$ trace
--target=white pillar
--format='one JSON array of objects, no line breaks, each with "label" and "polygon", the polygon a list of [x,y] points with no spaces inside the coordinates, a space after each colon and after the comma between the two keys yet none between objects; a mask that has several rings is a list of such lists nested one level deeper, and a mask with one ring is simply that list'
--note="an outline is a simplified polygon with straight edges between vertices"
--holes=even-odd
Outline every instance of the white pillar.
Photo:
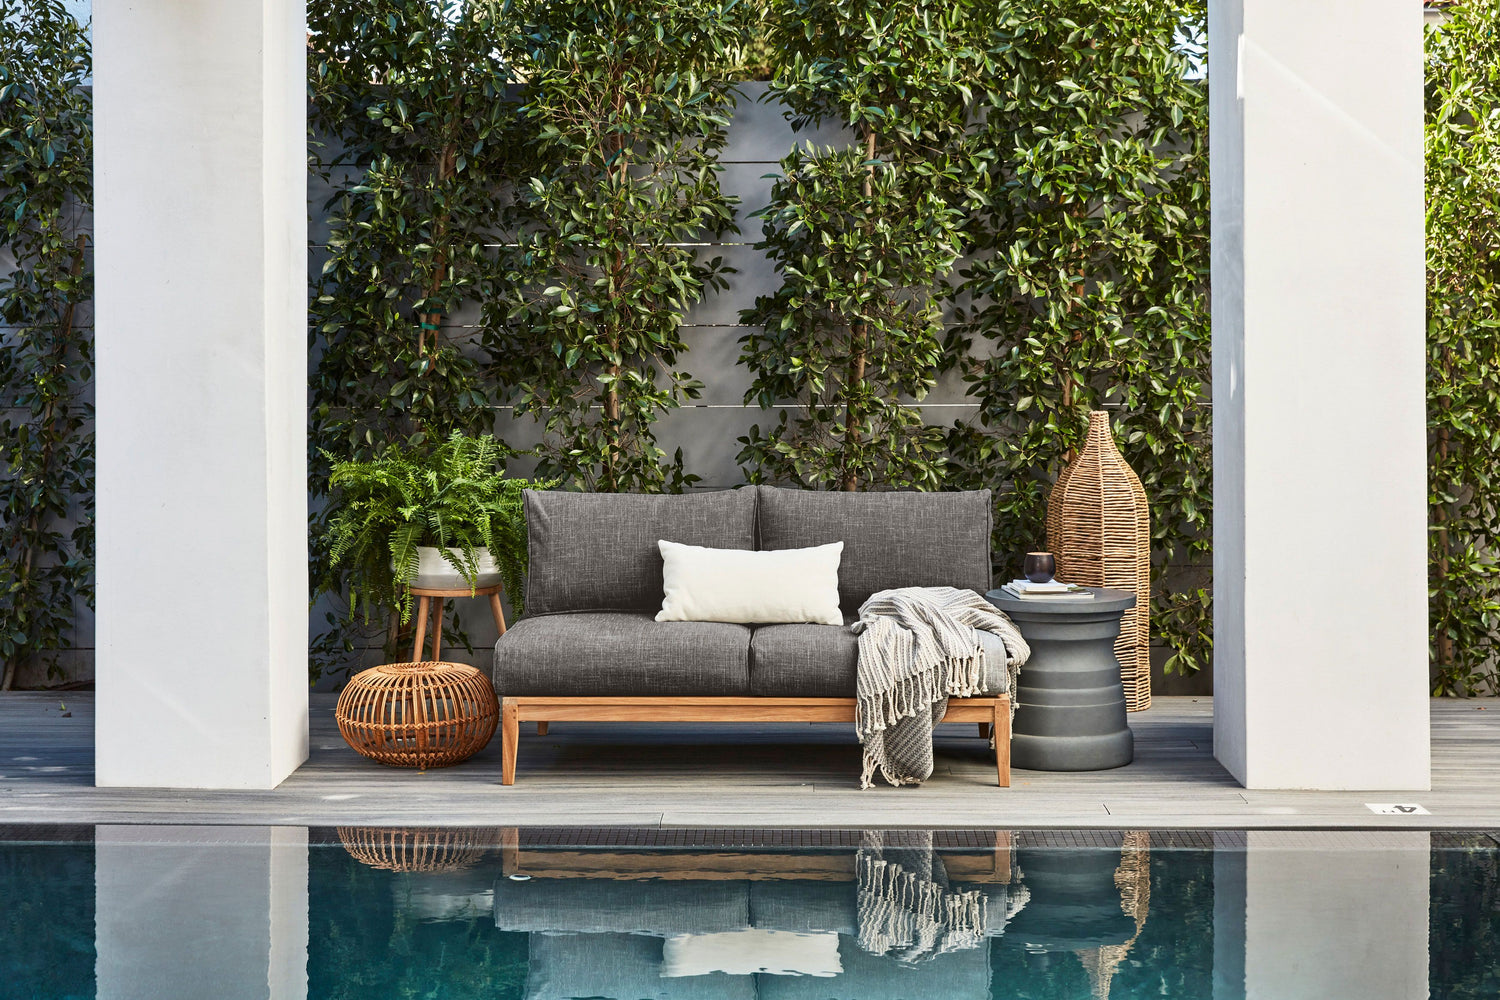
[{"label": "white pillar", "polygon": [[150,1000],[154,998],[210,996],[227,1000],[306,1000],[308,931],[308,836],[303,827],[227,827],[97,826],[95,850],[96,981],[99,1000]]},{"label": "white pillar", "polygon": [[1215,519],[1215,754],[1239,781],[1251,788],[1422,789],[1429,787],[1425,482],[1422,8],[1408,0],[1210,0]]},{"label": "white pillar", "polygon": [[1214,1000],[1323,1000],[1335,997],[1427,998],[1428,992],[1430,837],[1425,831],[1387,831],[1358,834],[1360,846],[1320,844],[1320,840],[1339,840],[1340,834],[1317,835],[1304,831],[1249,831],[1246,850],[1220,849],[1215,853]]},{"label": "white pillar", "polygon": [[136,0],[98,4],[95,14],[98,594],[96,774],[99,785],[273,788],[307,755],[306,384],[305,8],[302,0]]}]

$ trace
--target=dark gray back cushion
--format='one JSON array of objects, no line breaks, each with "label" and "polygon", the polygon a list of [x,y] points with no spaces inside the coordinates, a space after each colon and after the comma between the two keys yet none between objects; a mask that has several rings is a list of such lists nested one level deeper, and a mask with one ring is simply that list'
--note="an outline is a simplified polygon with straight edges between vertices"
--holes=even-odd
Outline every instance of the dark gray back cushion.
[{"label": "dark gray back cushion", "polygon": [[529,557],[526,600],[527,614],[627,610],[660,610],[663,598],[662,560],[657,541],[664,539],[704,547],[754,549],[754,489],[677,495],[601,494],[527,490],[524,495]]},{"label": "dark gray back cushion", "polygon": [[943,493],[803,491],[760,486],[758,490],[757,518],[759,549],[798,548],[843,541],[845,545],[839,571],[840,605],[847,614],[856,610],[871,594],[884,589],[909,586],[949,586],[975,590],[982,595],[990,586],[991,491],[987,490]]}]

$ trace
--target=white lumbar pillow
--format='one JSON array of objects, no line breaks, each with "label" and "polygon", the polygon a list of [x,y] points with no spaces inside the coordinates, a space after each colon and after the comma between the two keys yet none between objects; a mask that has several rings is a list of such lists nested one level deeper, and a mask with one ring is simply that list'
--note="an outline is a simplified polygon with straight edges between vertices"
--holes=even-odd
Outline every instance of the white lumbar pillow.
[{"label": "white lumbar pillow", "polygon": [[831,932],[804,933],[763,929],[746,929],[738,931],[667,937],[663,943],[662,978],[690,977],[720,973],[735,975],[763,974],[831,977],[843,972],[838,949],[838,934]]},{"label": "white lumbar pillow", "polygon": [[663,558],[664,600],[656,621],[710,621],[749,624],[794,623],[843,624],[838,595],[838,571],[844,542],[807,548],[761,551],[701,547],[660,540],[659,547]]}]

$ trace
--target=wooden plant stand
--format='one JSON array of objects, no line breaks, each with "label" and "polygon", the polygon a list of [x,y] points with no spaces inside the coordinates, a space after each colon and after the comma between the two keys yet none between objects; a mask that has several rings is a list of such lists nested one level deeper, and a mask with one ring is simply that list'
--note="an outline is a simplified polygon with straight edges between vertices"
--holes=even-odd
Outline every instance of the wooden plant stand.
[{"label": "wooden plant stand", "polygon": [[[540,727],[551,721],[746,722],[856,722],[855,698],[698,697],[561,697],[525,696],[501,698],[502,785],[514,785],[519,744],[519,722],[536,721]],[[998,786],[1010,787],[1010,696],[995,697],[951,698],[943,722],[978,722],[983,735],[987,726],[994,726]]]},{"label": "wooden plant stand", "polygon": [[417,601],[417,621],[412,660],[419,661],[423,659],[422,648],[427,633],[429,617],[429,601],[433,602],[435,621],[432,636],[430,661],[440,661],[443,610],[444,600],[452,598],[488,597],[494,619],[500,635],[505,635],[506,625],[500,599],[502,584],[471,590],[467,588],[449,589],[438,589],[411,587],[410,592]]}]

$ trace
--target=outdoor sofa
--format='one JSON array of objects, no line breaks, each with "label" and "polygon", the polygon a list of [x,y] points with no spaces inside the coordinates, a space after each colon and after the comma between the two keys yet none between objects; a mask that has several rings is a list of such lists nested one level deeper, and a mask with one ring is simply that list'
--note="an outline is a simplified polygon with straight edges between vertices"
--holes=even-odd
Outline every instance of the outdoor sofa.
[{"label": "outdoor sofa", "polygon": [[[903,586],[950,586],[985,593],[990,585],[991,494],[989,490],[941,493],[889,492],[818,492],[754,486],[733,490],[675,495],[603,494],[527,490],[524,499],[529,548],[526,612],[496,643],[492,681],[501,702],[503,785],[514,783],[521,721],[854,722],[858,637],[848,626],[871,593]],[[844,626],[812,624],[743,625],[718,622],[657,622],[663,599],[663,566],[659,540],[716,548],[778,550],[844,542],[837,583]],[[993,725],[999,786],[1009,786],[1010,699],[1005,653],[999,637],[980,632],[986,653],[985,696],[950,700],[945,721]]]}]

